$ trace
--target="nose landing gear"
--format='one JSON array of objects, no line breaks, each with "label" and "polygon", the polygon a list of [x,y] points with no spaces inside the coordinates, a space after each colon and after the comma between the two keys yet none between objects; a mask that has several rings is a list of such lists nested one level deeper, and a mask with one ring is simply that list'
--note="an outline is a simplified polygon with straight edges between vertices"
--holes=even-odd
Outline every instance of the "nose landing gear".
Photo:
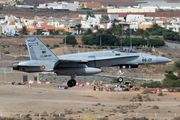
[{"label": "nose landing gear", "polygon": [[123,82],[124,79],[121,77],[120,77],[116,80],[120,83]]},{"label": "nose landing gear", "polygon": [[121,76],[125,73],[121,71],[121,70],[120,68],[119,73],[120,76],[117,80],[119,84],[120,83],[123,82],[124,78],[123,80],[123,76],[122,78]]}]

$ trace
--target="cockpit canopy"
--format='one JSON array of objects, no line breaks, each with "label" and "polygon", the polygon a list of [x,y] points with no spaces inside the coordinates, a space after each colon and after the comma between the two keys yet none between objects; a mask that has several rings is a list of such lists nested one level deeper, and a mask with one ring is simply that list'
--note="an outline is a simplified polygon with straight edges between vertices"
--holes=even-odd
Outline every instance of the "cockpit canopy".
[{"label": "cockpit canopy", "polygon": [[115,51],[128,53],[139,53],[135,50],[130,48],[115,48],[117,49],[113,49],[110,51]]}]

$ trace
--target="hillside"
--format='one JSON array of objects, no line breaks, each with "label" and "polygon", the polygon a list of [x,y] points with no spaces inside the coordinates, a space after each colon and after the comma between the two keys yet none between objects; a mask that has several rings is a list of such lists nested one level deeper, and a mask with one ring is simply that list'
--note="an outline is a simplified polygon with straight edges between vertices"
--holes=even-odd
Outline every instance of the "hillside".
[{"label": "hillside", "polygon": [[[99,2],[103,5],[110,5],[108,4],[120,6],[132,4],[134,2],[138,0],[110,0],[112,1],[106,0],[97,0],[94,2]],[[27,4],[36,5],[40,3],[50,2],[59,1],[61,0],[25,0],[25,1]],[[155,1],[159,1],[174,2],[180,2],[180,0],[157,0]],[[77,0],[80,2],[90,2],[94,0],[92,0]],[[74,0],[62,0],[65,1],[70,2],[74,2]],[[151,0],[144,0],[145,1],[149,1]],[[140,1],[144,1],[142,0],[140,0]],[[150,1],[152,2],[152,0]]]},{"label": "hillside", "polygon": [[[48,2],[61,1],[59,0],[23,0],[27,3],[25,4],[31,5],[35,5],[44,3]],[[70,1],[68,0],[62,0],[65,1]]]}]

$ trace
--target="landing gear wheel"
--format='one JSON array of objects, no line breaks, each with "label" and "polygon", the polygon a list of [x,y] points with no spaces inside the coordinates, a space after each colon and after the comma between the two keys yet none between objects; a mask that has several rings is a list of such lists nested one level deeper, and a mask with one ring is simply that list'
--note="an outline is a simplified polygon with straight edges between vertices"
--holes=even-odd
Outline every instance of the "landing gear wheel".
[{"label": "landing gear wheel", "polygon": [[116,80],[120,83],[123,82],[123,78],[121,77],[120,77]]},{"label": "landing gear wheel", "polygon": [[76,82],[73,78],[71,81],[70,79],[67,83],[68,87],[72,87],[76,85]]},{"label": "landing gear wheel", "polygon": [[71,81],[70,79],[67,83],[68,87],[72,87]]},{"label": "landing gear wheel", "polygon": [[72,86],[75,86],[76,84],[76,80],[72,79],[71,82]]}]

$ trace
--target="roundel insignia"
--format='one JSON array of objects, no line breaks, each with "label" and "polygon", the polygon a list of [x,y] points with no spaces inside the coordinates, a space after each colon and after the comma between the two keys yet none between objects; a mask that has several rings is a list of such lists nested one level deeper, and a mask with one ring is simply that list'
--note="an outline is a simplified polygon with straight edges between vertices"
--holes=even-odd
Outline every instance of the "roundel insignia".
[{"label": "roundel insignia", "polygon": [[41,69],[43,69],[44,71],[45,67],[44,64],[43,66],[42,64]]}]

